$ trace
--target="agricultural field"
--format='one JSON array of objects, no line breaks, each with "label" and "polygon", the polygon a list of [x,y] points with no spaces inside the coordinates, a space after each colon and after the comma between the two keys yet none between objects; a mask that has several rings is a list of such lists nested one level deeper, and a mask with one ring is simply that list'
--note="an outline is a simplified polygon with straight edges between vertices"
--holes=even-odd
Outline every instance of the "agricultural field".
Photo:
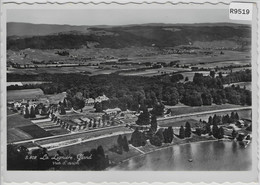
[{"label": "agricultural field", "polygon": [[210,62],[204,62],[206,63],[196,65],[196,67],[203,68],[213,68],[218,67],[233,66],[239,66],[244,65],[251,64],[251,60],[246,59],[242,60],[237,60],[231,59],[233,60],[222,60]]},{"label": "agricultural field", "polygon": [[241,88],[245,87],[246,89],[251,91],[252,89],[252,82],[239,82],[237,83],[225,84],[224,87],[229,87],[233,85],[237,86],[238,84]]},{"label": "agricultural field", "polygon": [[11,115],[7,116],[7,143],[29,139],[50,136],[52,135],[41,128],[36,125],[33,124],[30,119],[27,119],[23,118],[23,116],[19,114],[14,114],[16,115]]},{"label": "agricultural field", "polygon": [[172,109],[172,116],[184,114],[189,113],[194,113],[207,111],[211,111],[225,109],[229,109],[243,107],[243,106],[231,104],[215,105],[215,104],[210,106],[206,106],[192,107],[188,106],[175,108]]},{"label": "agricultural field", "polygon": [[31,138],[39,138],[51,136],[53,135],[51,134],[43,129],[42,129],[36,125],[29,125],[27,126],[19,127],[19,129],[26,133],[27,133],[33,137]]},{"label": "agricultural field", "polygon": [[38,88],[36,89],[31,89],[15,90],[11,90],[7,91],[7,101],[18,100],[36,99],[44,96],[44,94],[42,90]]},{"label": "agricultural field", "polygon": [[182,71],[191,71],[191,69],[185,68],[180,68],[168,67],[164,67],[162,68],[152,69],[148,69],[140,71],[123,72],[118,73],[121,75],[128,76],[148,76],[146,77],[160,75],[165,74],[169,74]]}]

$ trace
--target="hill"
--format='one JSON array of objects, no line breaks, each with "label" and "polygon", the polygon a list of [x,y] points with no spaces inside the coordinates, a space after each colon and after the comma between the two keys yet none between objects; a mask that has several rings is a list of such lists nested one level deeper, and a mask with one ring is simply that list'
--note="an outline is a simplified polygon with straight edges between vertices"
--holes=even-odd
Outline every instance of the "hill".
[{"label": "hill", "polygon": [[178,24],[174,25],[168,24],[152,24],[138,25],[116,26],[94,26],[96,27],[82,26],[56,25],[37,25],[25,23],[8,23],[7,30],[8,34],[7,43],[7,48],[13,50],[19,50],[28,48],[35,49],[76,49],[81,48],[84,46],[88,47],[88,43],[97,43],[95,47],[104,48],[117,48],[150,46],[165,47],[173,47],[181,45],[190,45],[197,41],[203,42],[220,41],[232,41],[239,45],[250,45],[251,29],[249,26],[245,25],[230,24],[226,23],[206,24]]}]

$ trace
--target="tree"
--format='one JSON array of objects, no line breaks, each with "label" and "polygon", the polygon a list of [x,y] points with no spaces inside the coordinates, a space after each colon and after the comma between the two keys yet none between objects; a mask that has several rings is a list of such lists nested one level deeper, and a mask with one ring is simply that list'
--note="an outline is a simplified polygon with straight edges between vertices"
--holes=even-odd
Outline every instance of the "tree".
[{"label": "tree", "polygon": [[45,106],[44,105],[42,106],[41,115],[47,115],[47,111]]},{"label": "tree", "polygon": [[139,115],[137,120],[136,123],[138,125],[149,125],[150,123],[150,115],[147,108],[145,107],[142,113],[139,114],[141,115]]},{"label": "tree", "polygon": [[189,79],[187,75],[185,78],[185,81],[189,81]]},{"label": "tree", "polygon": [[221,116],[217,116],[216,113],[213,117],[213,125],[216,124],[217,125],[221,123]]},{"label": "tree", "polygon": [[67,107],[67,102],[65,97],[63,100],[63,106],[66,107]]},{"label": "tree", "polygon": [[119,135],[117,141],[118,146],[120,151],[121,151],[120,153],[122,153],[123,146],[124,144],[123,138],[122,135]]},{"label": "tree", "polygon": [[212,103],[212,97],[210,93],[202,93],[202,95],[201,96],[203,105],[211,105]]},{"label": "tree", "polygon": [[185,138],[185,131],[183,126],[181,126],[179,132],[179,136],[181,139]]},{"label": "tree", "polygon": [[136,147],[143,146],[145,146],[146,142],[145,138],[143,134],[144,133],[142,133],[136,128],[134,132],[132,133],[131,138],[131,144]]},{"label": "tree", "polygon": [[217,73],[219,74],[219,78],[223,78],[222,72]]},{"label": "tree", "polygon": [[77,93],[76,94],[72,99],[72,107],[76,110],[81,109],[81,113],[82,112],[82,108],[83,109],[85,105],[85,101],[84,101],[82,93],[79,92]]},{"label": "tree", "polygon": [[226,116],[225,114],[222,118],[222,122],[223,124],[230,123],[230,119],[228,113]]},{"label": "tree", "polygon": [[239,116],[237,112],[236,112],[234,116],[234,117],[236,121],[239,120]]},{"label": "tree", "polygon": [[162,141],[160,139],[157,135],[155,135],[150,138],[150,143],[155,146],[161,146],[162,145]]},{"label": "tree", "polygon": [[192,91],[188,90],[188,92],[187,90],[181,100],[181,102],[185,104],[185,105],[194,106],[201,106],[202,104],[202,100],[201,95],[200,93],[196,91]]},{"label": "tree", "polygon": [[95,112],[102,112],[103,111],[102,104],[100,102],[96,102],[94,105],[95,110],[96,108]]},{"label": "tree", "polygon": [[209,123],[207,123],[205,128],[205,132],[209,134],[210,132],[211,134],[211,127]]},{"label": "tree", "polygon": [[233,112],[231,112],[230,121],[231,123],[236,121],[235,113]]},{"label": "tree", "polygon": [[153,133],[154,131],[154,134],[157,130],[157,119],[155,115],[152,115],[151,118],[151,129]]},{"label": "tree", "polygon": [[61,115],[65,115],[66,113],[65,109],[63,105],[61,105],[60,108],[60,113]]},{"label": "tree", "polygon": [[163,131],[164,141],[166,143],[171,143],[173,139],[173,130],[171,126],[169,127]]},{"label": "tree", "polygon": [[196,134],[199,136],[201,136],[202,133],[201,128],[196,128]]},{"label": "tree", "polygon": [[191,127],[189,122],[186,122],[185,127],[185,137],[190,137],[191,135]]},{"label": "tree", "polygon": [[124,136],[123,141],[123,150],[126,152],[130,151],[129,150],[129,144],[126,136]]},{"label": "tree", "polygon": [[156,133],[155,135],[159,137],[158,138],[162,141],[160,142],[164,142],[164,133],[163,135],[164,129],[159,129]]},{"label": "tree", "polygon": [[233,128],[232,134],[231,134],[233,139],[235,139],[237,137],[237,133]]},{"label": "tree", "polygon": [[99,145],[97,148],[97,154],[104,157],[105,155],[104,150],[102,146],[103,145]]},{"label": "tree", "polygon": [[30,111],[30,118],[35,118],[36,117],[35,114],[35,110],[33,106],[31,106]]},{"label": "tree", "polygon": [[220,127],[218,133],[218,139],[222,139],[224,136],[224,131],[223,127]]},{"label": "tree", "polygon": [[151,112],[153,115],[159,116],[163,116],[164,112],[164,107],[166,107],[162,104],[164,103],[156,103],[153,108]]},{"label": "tree", "polygon": [[215,138],[218,138],[219,136],[219,130],[217,125],[215,124],[214,124],[212,129],[212,133]]},{"label": "tree", "polygon": [[37,106],[35,108],[35,115],[38,115],[39,114],[39,110]]},{"label": "tree", "polygon": [[215,71],[210,71],[210,76],[213,78],[215,78]]},{"label": "tree", "polygon": [[208,119],[208,123],[209,125],[213,125],[213,119],[211,115]]},{"label": "tree", "polygon": [[28,107],[26,105],[24,116],[24,118],[29,118],[30,116]]}]

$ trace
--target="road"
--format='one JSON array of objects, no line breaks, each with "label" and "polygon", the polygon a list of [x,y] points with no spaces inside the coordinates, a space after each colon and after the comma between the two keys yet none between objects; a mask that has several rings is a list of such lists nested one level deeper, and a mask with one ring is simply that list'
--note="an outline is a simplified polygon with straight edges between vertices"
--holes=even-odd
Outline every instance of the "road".
[{"label": "road", "polygon": [[113,126],[107,127],[96,129],[84,131],[77,132],[71,133],[60,135],[51,136],[42,138],[39,138],[26,140],[14,142],[11,144],[22,144],[31,142],[35,143],[33,142],[42,141],[49,140],[53,139],[62,138],[66,139],[70,137],[74,137],[75,135],[75,138],[85,137],[83,136],[89,133],[103,131],[103,130],[108,131],[112,130],[116,128],[122,128],[126,126],[124,125],[119,125],[117,126]]},{"label": "road", "polygon": [[[43,138],[32,139],[11,143],[14,144],[24,144],[29,143],[31,142],[41,146],[47,146],[56,145],[59,143],[69,141],[67,142],[74,140],[79,139],[79,142],[83,142],[80,140],[83,139],[85,143],[86,142],[88,141],[106,137],[109,137],[114,134],[117,133],[124,131],[125,127],[125,124],[122,124],[122,125],[106,127],[102,128],[84,131],[66,134],[47,137]],[[198,115],[209,114],[223,112],[230,111],[247,110],[253,108],[251,107],[240,107],[238,108],[234,108],[218,110],[200,112],[194,113],[190,113],[179,115],[168,117],[163,118],[159,118],[156,120],[161,121],[171,119],[186,117]],[[73,143],[62,145],[62,147],[67,146],[78,144],[78,142],[74,142],[76,143]],[[96,133],[96,136],[90,136],[89,133],[93,133],[95,135]],[[103,132],[103,131],[108,131],[104,133]],[[55,147],[56,148],[60,146]]]}]

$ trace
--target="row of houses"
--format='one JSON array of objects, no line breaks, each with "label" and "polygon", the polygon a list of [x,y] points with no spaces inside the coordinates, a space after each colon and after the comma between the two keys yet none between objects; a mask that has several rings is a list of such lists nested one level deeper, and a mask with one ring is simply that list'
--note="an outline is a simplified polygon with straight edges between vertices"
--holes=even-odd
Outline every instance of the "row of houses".
[{"label": "row of houses", "polygon": [[67,120],[52,113],[53,114],[49,114],[50,119],[51,117],[51,121],[52,121],[61,127],[70,131],[74,131],[87,130],[96,128],[100,128],[113,125],[120,124],[120,122],[116,120],[109,120],[105,121],[100,117],[90,118],[82,116],[82,117]]}]

